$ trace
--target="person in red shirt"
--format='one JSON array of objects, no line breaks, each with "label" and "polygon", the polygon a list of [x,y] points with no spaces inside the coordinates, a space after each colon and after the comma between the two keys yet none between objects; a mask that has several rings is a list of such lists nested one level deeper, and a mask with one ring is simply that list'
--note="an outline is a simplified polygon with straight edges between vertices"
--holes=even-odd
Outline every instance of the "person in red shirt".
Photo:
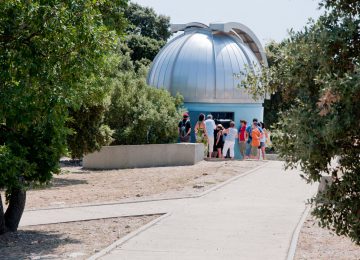
[{"label": "person in red shirt", "polygon": [[258,127],[257,123],[253,123],[252,127],[252,131],[251,133],[252,137],[251,148],[251,158],[256,160],[258,152],[258,148],[260,145],[260,141],[261,133]]},{"label": "person in red shirt", "polygon": [[240,123],[241,125],[239,129],[239,138],[238,136],[239,143],[239,147],[240,153],[242,158],[240,159],[244,159],[245,158],[246,142],[245,135],[246,129],[247,125],[246,127],[247,122],[244,120],[240,120]]}]

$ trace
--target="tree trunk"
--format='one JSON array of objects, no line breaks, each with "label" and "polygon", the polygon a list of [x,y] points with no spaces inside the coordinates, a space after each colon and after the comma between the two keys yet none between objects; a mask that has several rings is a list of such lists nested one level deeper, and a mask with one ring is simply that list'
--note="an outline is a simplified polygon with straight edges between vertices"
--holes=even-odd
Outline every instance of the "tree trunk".
[{"label": "tree trunk", "polygon": [[4,216],[4,212],[2,200],[1,193],[0,196],[0,234],[2,234],[6,232],[5,220]]},{"label": "tree trunk", "polygon": [[17,189],[12,189],[9,201],[9,205],[4,215],[6,228],[10,231],[17,231],[18,226],[25,207],[26,197],[26,192],[25,190]]}]

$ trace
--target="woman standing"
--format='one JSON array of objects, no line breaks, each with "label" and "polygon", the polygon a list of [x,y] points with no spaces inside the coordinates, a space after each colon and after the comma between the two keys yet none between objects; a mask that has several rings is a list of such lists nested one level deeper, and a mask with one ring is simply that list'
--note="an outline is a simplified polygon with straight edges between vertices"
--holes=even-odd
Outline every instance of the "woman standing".
[{"label": "woman standing", "polygon": [[268,134],[266,128],[265,129],[265,124],[262,122],[260,122],[261,127],[262,129],[262,133],[260,139],[260,144],[259,148],[260,150],[258,156],[258,159],[260,159],[260,152],[261,150],[262,157],[264,161],[265,159],[265,152],[266,142],[268,138]]},{"label": "woman standing", "polygon": [[200,143],[204,144],[204,153],[205,157],[207,157],[208,149],[208,141],[206,128],[205,121],[205,115],[201,113],[199,116],[199,119],[195,126],[195,131],[196,143]]},{"label": "woman standing", "polygon": [[217,150],[218,158],[223,158],[222,153],[224,143],[223,138],[223,133],[224,127],[220,124],[218,124],[216,129],[215,131],[216,135],[216,139],[215,146]]},{"label": "woman standing", "polygon": [[234,159],[235,154],[234,151],[235,141],[238,137],[238,132],[236,128],[235,129],[235,124],[232,120],[230,123],[230,127],[227,129],[223,130],[223,133],[227,135],[226,136],[224,143],[223,152],[223,157],[226,157],[228,150],[229,150],[230,159]]}]

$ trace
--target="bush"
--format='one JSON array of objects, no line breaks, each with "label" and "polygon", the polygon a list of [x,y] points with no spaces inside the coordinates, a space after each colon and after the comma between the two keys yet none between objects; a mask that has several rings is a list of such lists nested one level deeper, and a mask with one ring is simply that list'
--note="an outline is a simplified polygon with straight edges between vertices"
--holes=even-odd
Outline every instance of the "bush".
[{"label": "bush", "polygon": [[182,96],[172,97],[169,92],[163,89],[158,89],[147,86],[144,77],[133,72],[128,72],[118,77],[115,83],[115,88],[111,100],[110,106],[105,118],[105,122],[114,132],[113,138],[115,139],[113,144],[142,144],[165,143],[175,142],[177,138],[177,127],[178,119],[182,117],[179,109],[182,103]]}]

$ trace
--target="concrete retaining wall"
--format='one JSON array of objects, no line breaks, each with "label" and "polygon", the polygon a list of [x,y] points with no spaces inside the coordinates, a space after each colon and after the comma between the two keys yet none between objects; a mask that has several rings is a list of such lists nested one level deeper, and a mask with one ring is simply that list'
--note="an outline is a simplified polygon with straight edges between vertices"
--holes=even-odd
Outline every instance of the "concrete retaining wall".
[{"label": "concrete retaining wall", "polygon": [[83,159],[83,168],[100,169],[136,168],[148,167],[170,166],[193,165],[204,159],[204,148],[203,144],[185,143],[179,144],[160,144],[138,145],[105,146],[98,152],[86,155]]}]

